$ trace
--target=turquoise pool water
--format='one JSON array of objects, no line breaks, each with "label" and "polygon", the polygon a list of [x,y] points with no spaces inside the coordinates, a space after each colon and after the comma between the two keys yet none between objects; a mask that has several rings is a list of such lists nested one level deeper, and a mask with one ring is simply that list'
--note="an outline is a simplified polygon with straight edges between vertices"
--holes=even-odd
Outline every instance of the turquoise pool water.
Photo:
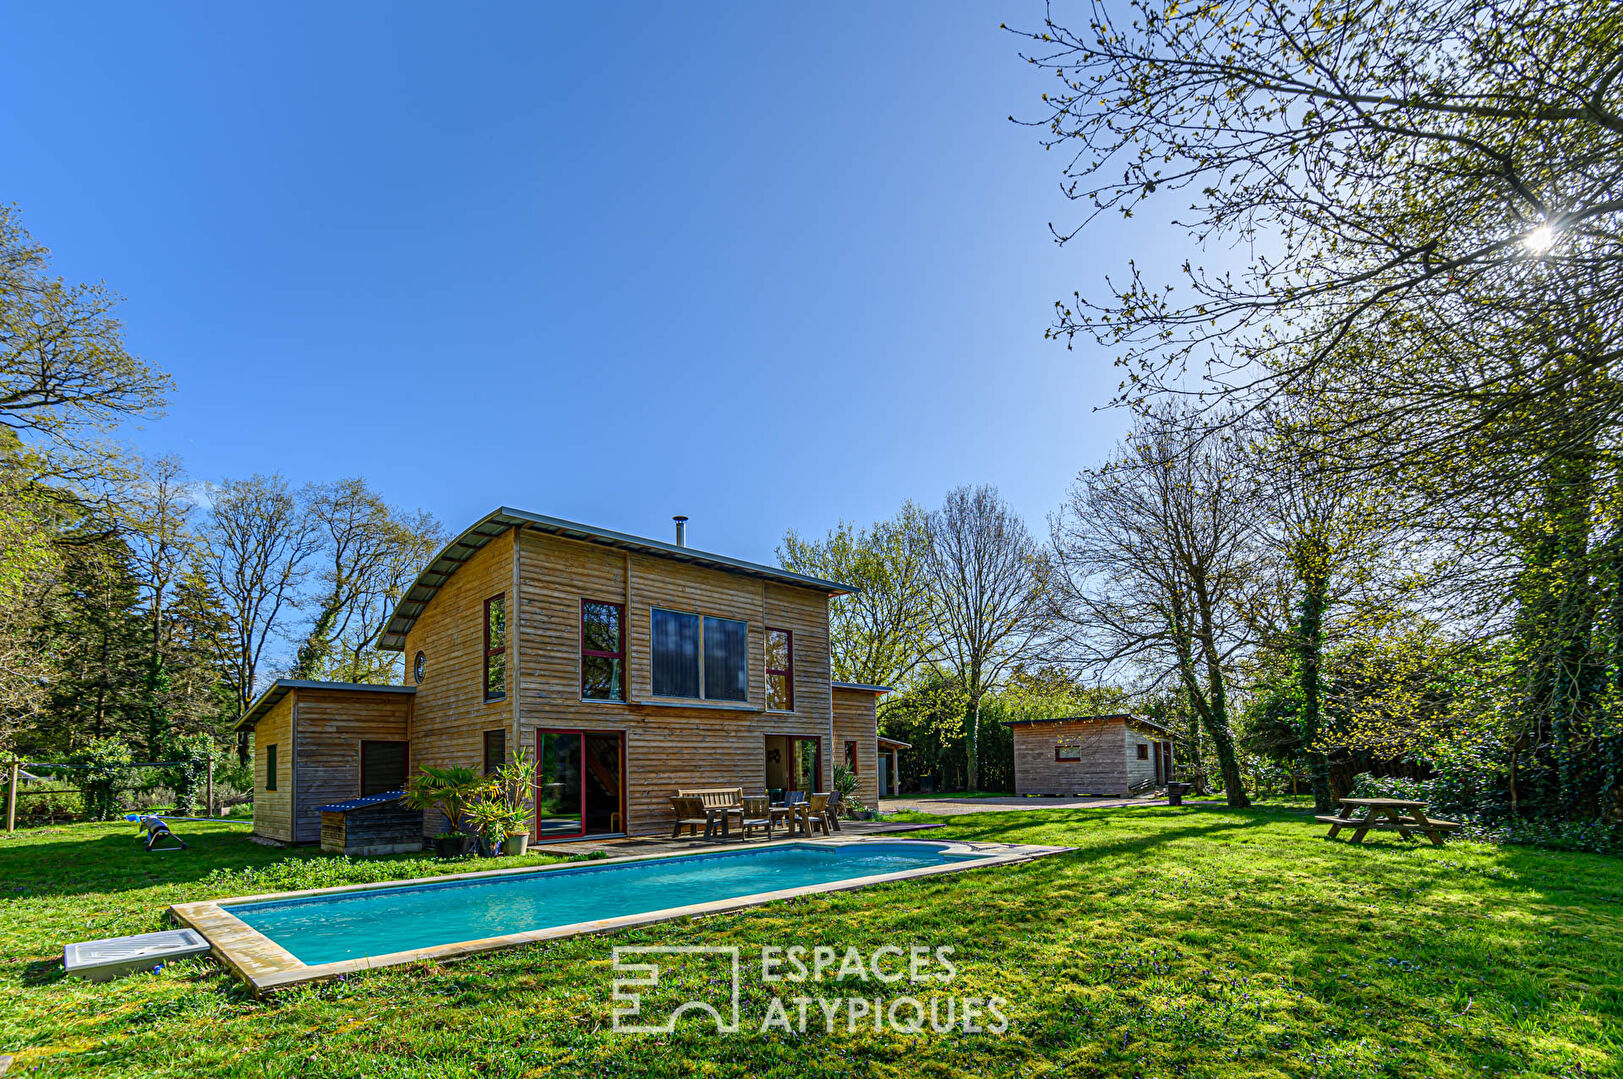
[{"label": "turquoise pool water", "polygon": [[297,957],[308,966],[655,911],[687,905],[979,859],[979,855],[945,853],[941,847],[921,842],[875,842],[839,846],[796,843],[619,864],[587,865],[533,873],[375,889],[357,892],[225,906],[226,910]]}]

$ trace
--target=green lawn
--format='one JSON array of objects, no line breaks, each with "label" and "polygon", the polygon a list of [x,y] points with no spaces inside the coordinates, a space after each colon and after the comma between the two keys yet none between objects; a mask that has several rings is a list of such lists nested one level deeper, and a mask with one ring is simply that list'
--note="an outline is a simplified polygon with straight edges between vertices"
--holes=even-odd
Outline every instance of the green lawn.
[{"label": "green lawn", "polygon": [[[1292,810],[1150,809],[989,813],[951,818],[934,836],[1071,845],[1077,852],[1020,865],[781,903],[752,911],[487,955],[458,965],[400,967],[256,1002],[209,960],[96,986],[64,979],[56,962],[63,941],[156,929],[168,902],[424,870],[434,863],[392,861],[353,866],[305,854],[295,866],[268,869],[287,855],[247,843],[232,826],[189,826],[190,853],[143,855],[128,828],[73,826],[0,837],[0,1054],[17,1054],[11,1074],[183,1076],[519,1076],[523,1075],[910,1076],[1597,1076],[1623,1073],[1623,861],[1462,843],[1440,850],[1379,836],[1360,849],[1321,839],[1323,830]],[[758,1030],[769,994],[893,996],[911,990],[862,984],[767,988],[753,969],[744,980],[744,1034],[722,1037],[694,1022],[665,1037],[612,1032],[610,947],[629,943],[856,947],[868,953],[883,944],[954,946],[958,977],[941,993],[1002,997],[1012,1026],[1002,1035],[824,1031],[815,1009],[808,1034]],[[705,988],[703,970],[676,975],[673,991]],[[221,879],[216,867],[262,867]]]}]

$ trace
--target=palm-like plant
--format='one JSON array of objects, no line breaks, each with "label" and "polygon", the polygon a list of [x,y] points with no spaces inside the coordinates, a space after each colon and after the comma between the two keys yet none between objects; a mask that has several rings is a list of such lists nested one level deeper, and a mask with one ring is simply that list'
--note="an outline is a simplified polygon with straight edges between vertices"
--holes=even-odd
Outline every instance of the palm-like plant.
[{"label": "palm-like plant", "polygon": [[467,766],[453,765],[440,767],[426,766],[408,783],[405,802],[414,809],[427,809],[438,808],[446,817],[451,832],[460,833],[470,805],[495,785],[490,778]]}]

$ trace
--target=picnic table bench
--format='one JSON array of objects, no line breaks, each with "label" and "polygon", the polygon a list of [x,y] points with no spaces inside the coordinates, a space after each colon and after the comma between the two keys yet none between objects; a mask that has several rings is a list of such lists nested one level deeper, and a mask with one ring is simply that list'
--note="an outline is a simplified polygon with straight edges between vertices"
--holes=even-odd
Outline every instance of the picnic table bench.
[{"label": "picnic table bench", "polygon": [[[1444,833],[1460,829],[1460,823],[1429,817],[1425,811],[1428,803],[1408,800],[1379,798],[1344,798],[1340,800],[1342,808],[1337,815],[1318,815],[1316,821],[1332,825],[1326,838],[1335,838],[1343,827],[1355,829],[1351,842],[1360,844],[1369,830],[1396,831],[1405,839],[1415,839],[1414,832],[1424,832],[1434,845],[1442,846]],[[1366,810],[1360,818],[1353,815],[1359,808]]]}]

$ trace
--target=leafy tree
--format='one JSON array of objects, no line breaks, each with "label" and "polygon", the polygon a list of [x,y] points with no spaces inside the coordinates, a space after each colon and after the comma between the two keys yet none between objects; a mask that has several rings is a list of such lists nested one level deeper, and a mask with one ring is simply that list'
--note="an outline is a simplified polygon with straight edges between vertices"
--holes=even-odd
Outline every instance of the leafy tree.
[{"label": "leafy tree", "polygon": [[14,431],[32,434],[47,443],[76,444],[86,433],[133,415],[150,414],[162,405],[169,386],[166,376],[132,356],[126,349],[121,324],[115,313],[119,298],[100,283],[71,285],[50,273],[49,252],[22,227],[15,207],[0,205],[0,424]]},{"label": "leafy tree", "polygon": [[856,586],[861,592],[834,598],[830,606],[830,652],[835,679],[873,685],[900,686],[908,680],[931,652],[933,605],[929,574],[929,533],[926,513],[908,501],[895,516],[862,529],[843,521],[819,540],[807,540],[790,530],[777,550],[779,563],[789,570]]}]

